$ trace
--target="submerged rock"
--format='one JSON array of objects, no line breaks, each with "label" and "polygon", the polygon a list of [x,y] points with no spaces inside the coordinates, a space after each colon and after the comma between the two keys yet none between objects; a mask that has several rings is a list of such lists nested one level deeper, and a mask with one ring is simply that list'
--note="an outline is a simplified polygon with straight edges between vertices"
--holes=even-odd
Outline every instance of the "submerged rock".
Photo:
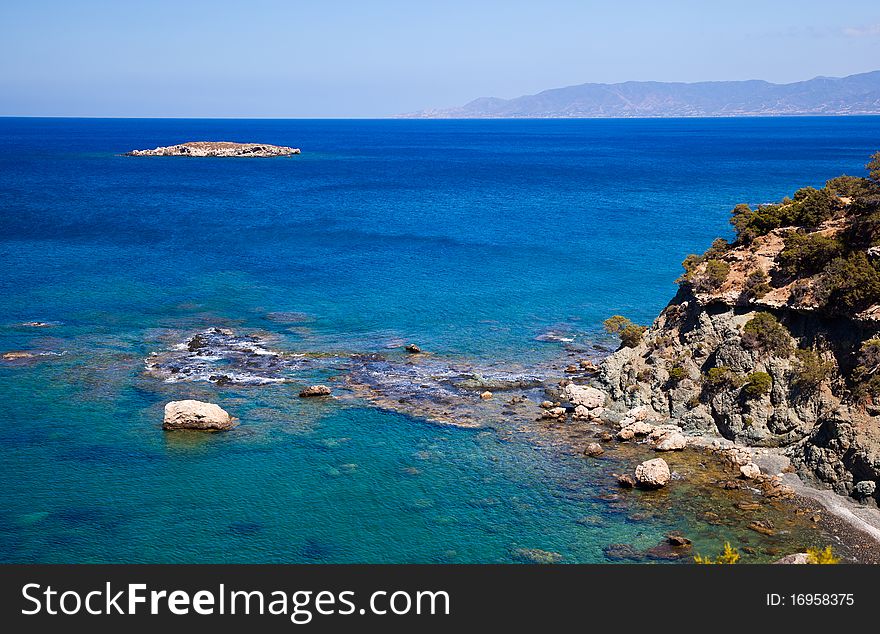
[{"label": "submerged rock", "polygon": [[206,381],[222,385],[261,385],[288,381],[286,374],[313,367],[320,361],[305,355],[299,355],[273,350],[267,347],[265,335],[259,334],[239,334],[230,329],[214,327],[194,334],[189,339],[166,350],[150,354],[145,360],[145,369],[147,374],[169,383]]},{"label": "submerged rock", "polygon": [[304,398],[329,396],[332,392],[330,387],[323,385],[312,385],[314,386],[309,386],[300,391],[299,396]]},{"label": "submerged rock", "polygon": [[646,461],[637,466],[635,472],[635,478],[638,485],[643,488],[652,489],[660,488],[666,485],[672,476],[668,464],[661,458],[657,458]]},{"label": "submerged rock", "polygon": [[542,564],[554,564],[562,561],[562,556],[560,553],[531,548],[517,548],[512,551],[512,556],[516,559],[525,563]]},{"label": "submerged rock", "polygon": [[194,400],[184,400],[180,401],[172,401],[165,405],[164,411],[163,430],[179,430],[184,429],[204,431],[223,431],[233,428],[235,424],[234,419],[224,410],[215,404]]},{"label": "submerged rock", "polygon": [[599,443],[593,442],[588,444],[584,450],[584,455],[592,457],[598,456],[604,453],[604,449]]},{"label": "submerged rock", "polygon": [[618,484],[623,488],[631,489],[635,487],[636,483],[635,479],[631,475],[623,474],[618,477],[617,480]]}]

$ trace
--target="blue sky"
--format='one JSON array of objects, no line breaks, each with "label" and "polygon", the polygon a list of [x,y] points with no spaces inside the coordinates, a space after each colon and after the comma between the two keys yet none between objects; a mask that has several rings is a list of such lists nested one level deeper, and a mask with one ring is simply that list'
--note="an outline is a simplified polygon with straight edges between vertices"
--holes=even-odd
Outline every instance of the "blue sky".
[{"label": "blue sky", "polygon": [[186,1],[0,0],[0,115],[143,116],[381,116],[427,108],[458,105],[480,96],[512,97],[576,83],[636,80],[685,81],[755,78],[786,83],[819,75],[841,76],[880,68],[880,1],[680,1],[466,1],[426,2],[314,0]]}]

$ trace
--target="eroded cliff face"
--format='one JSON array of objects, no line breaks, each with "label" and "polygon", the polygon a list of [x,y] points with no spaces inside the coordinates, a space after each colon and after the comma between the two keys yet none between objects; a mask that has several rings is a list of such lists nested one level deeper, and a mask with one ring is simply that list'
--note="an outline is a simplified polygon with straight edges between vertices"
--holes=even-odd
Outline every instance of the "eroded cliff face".
[{"label": "eroded cliff face", "polygon": [[[846,317],[821,310],[813,299],[816,280],[792,280],[780,271],[779,260],[785,230],[775,230],[747,245],[734,246],[714,255],[723,274],[710,291],[688,281],[634,347],[623,347],[602,362],[598,380],[620,410],[647,405],[653,418],[671,419],[692,435],[719,435],[745,445],[782,448],[803,475],[827,484],[837,492],[865,500],[877,500],[880,475],[880,411],[869,398],[855,394],[852,378],[865,342],[879,336],[880,325],[872,308]],[[747,279],[757,269],[771,281],[758,298],[749,293]],[[834,235],[845,225],[838,219],[823,224],[815,233]],[[765,330],[778,330],[775,346],[759,345]],[[706,273],[705,261],[694,268],[692,281]],[[749,332],[747,325],[760,315]]]}]

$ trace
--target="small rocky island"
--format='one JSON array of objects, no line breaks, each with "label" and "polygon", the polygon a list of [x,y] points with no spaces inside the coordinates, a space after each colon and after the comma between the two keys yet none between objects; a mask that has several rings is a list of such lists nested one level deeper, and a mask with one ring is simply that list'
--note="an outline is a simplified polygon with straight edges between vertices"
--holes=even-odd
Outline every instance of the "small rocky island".
[{"label": "small rocky island", "polygon": [[299,148],[253,143],[198,141],[168,146],[158,147],[154,149],[134,150],[127,152],[124,156],[173,156],[196,157],[243,157],[264,158],[295,155],[301,152]]}]

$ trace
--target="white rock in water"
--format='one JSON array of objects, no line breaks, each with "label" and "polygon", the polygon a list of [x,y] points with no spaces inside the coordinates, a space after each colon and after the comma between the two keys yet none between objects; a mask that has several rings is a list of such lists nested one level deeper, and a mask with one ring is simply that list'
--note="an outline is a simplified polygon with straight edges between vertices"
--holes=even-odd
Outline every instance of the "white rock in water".
[{"label": "white rock in water", "polygon": [[329,387],[322,385],[315,385],[304,388],[298,395],[303,398],[328,396],[331,395],[332,391]]},{"label": "white rock in water", "polygon": [[807,553],[793,553],[795,554],[788,555],[780,559],[773,562],[775,564],[810,564],[811,556]]},{"label": "white rock in water", "polygon": [[172,401],[165,405],[164,412],[163,430],[174,430],[187,429],[205,431],[222,431],[230,429],[235,426],[234,419],[224,410],[215,404],[193,400]]},{"label": "white rock in water", "polygon": [[582,406],[588,409],[593,409],[604,406],[606,399],[605,393],[596,388],[588,386],[581,386],[573,384],[567,384],[562,391],[563,396],[575,406]]},{"label": "white rock in water", "polygon": [[668,464],[661,458],[656,458],[642,463],[636,467],[635,474],[636,481],[642,488],[659,488],[665,486],[669,481],[671,477],[671,473]]}]

